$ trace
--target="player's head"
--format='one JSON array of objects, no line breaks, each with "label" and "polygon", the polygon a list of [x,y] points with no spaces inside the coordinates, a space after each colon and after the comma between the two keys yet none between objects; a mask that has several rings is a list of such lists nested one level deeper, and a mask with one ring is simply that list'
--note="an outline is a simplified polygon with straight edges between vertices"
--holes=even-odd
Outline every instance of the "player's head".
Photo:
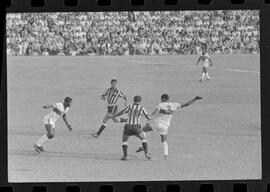
[{"label": "player's head", "polygon": [[134,103],[139,103],[137,104],[141,103],[141,97],[137,95],[136,97],[135,95],[133,99]]},{"label": "player's head", "polygon": [[117,85],[117,80],[116,79],[112,79],[111,81],[111,85],[114,89]]},{"label": "player's head", "polygon": [[72,103],[72,98],[70,97],[65,97],[64,102],[64,104],[68,107],[70,107]]},{"label": "player's head", "polygon": [[165,94],[161,95],[161,101],[164,102],[168,101],[169,99],[169,95],[168,94]]}]

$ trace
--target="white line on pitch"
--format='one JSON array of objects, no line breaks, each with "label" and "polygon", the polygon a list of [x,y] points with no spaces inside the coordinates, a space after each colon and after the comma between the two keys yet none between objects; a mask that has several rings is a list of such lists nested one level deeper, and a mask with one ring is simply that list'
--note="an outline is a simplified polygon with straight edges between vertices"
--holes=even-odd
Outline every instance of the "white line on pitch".
[{"label": "white line on pitch", "polygon": [[260,71],[254,71],[242,70],[238,69],[226,68],[213,68],[215,69],[224,70],[237,72],[250,73],[255,73],[260,74]]}]

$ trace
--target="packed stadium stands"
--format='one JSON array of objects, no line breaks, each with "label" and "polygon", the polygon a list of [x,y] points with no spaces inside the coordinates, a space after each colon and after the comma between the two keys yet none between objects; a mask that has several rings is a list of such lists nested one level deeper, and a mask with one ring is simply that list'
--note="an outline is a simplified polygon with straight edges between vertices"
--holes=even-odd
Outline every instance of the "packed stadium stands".
[{"label": "packed stadium stands", "polygon": [[188,11],[154,12],[108,12],[88,13],[84,12],[80,13],[19,13],[7,15],[6,30],[7,55],[111,55],[165,55],[188,54],[197,54],[200,50],[200,44],[205,42],[210,53],[215,54],[230,54],[259,53],[260,34],[259,31],[259,11],[254,11],[248,10],[242,11],[236,10],[230,11]]}]

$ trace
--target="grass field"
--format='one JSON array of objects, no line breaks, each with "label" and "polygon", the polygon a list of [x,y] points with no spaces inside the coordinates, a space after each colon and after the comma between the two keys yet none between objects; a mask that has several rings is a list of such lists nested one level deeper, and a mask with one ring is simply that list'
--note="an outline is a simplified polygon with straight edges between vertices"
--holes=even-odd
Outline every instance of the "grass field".
[{"label": "grass field", "polygon": [[[201,67],[194,67],[198,58],[194,56],[159,56],[71,57],[8,57],[8,178],[10,182],[45,182],[112,181],[179,180],[261,179],[261,142],[260,119],[260,78],[259,55],[215,55],[213,58],[214,66],[210,71],[211,80],[202,83],[198,81],[201,75]],[[140,143],[137,138],[131,137],[129,141],[129,158],[127,162],[119,161],[122,155],[121,140],[123,125],[110,122],[100,138],[95,139],[90,136],[90,132],[97,130],[101,123],[106,111],[106,104],[99,98],[101,93],[110,86],[111,78],[117,78],[119,82],[119,87],[127,96],[130,102],[134,95],[142,95],[142,103],[150,114],[160,100],[160,95],[167,92],[171,97],[171,101],[184,102],[198,95],[203,97],[203,99],[186,108],[180,110],[174,115],[168,136],[169,150],[169,159],[163,159],[162,148],[158,132],[152,132],[148,134],[149,151],[153,157],[151,161],[146,160],[143,154],[136,154],[135,151]],[[73,127],[73,131],[69,132],[61,119],[56,124],[55,138],[44,145],[46,152],[37,155],[32,146],[45,132],[43,124],[43,118],[49,111],[42,109],[43,105],[62,101],[66,95],[73,97],[73,105],[67,117]],[[121,109],[124,102],[119,101]]]}]

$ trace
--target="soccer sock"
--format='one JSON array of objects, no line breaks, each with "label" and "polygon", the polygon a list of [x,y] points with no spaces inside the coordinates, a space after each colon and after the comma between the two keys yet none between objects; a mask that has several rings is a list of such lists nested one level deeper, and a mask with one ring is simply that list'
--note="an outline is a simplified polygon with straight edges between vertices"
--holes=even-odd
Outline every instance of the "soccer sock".
[{"label": "soccer sock", "polygon": [[207,71],[206,75],[209,80],[210,78],[210,77]]},{"label": "soccer sock", "polygon": [[202,73],[202,77],[201,80],[203,80],[205,76],[205,73]]},{"label": "soccer sock", "polygon": [[106,127],[106,125],[107,124],[103,123],[100,128],[98,132],[97,133],[99,136]]},{"label": "soccer sock", "polygon": [[127,150],[128,146],[126,142],[123,142],[122,147],[124,156],[127,157]]},{"label": "soccer sock", "polygon": [[143,148],[146,155],[148,152],[148,148],[147,141],[145,140],[143,140],[142,143]]},{"label": "soccer sock", "polygon": [[41,147],[45,142],[49,140],[50,139],[46,136],[48,135],[45,135],[41,137],[37,142],[38,143],[36,143],[38,147]]},{"label": "soccer sock", "polygon": [[129,119],[121,118],[120,117],[120,122],[127,122],[128,120]]},{"label": "soccer sock", "polygon": [[161,144],[163,144],[163,148],[164,154],[166,157],[168,154],[168,145],[167,141],[165,141]]}]

